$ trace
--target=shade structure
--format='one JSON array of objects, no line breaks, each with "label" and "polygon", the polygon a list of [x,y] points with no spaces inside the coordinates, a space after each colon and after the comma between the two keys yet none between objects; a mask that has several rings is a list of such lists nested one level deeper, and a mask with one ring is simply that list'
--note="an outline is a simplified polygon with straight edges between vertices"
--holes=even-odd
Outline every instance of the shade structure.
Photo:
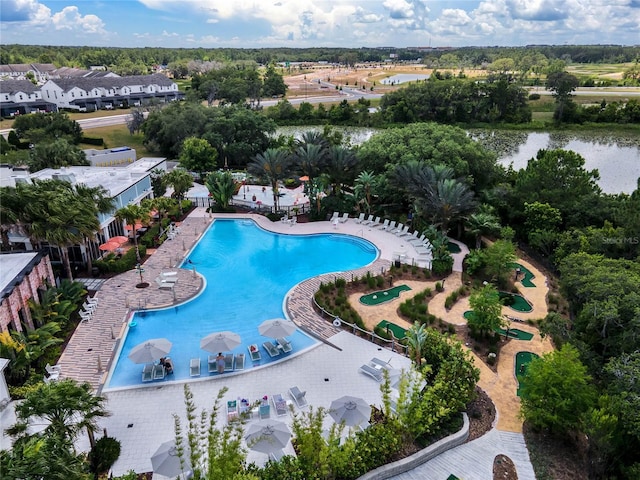
[{"label": "shade structure", "polygon": [[109,239],[108,242],[119,243],[117,244],[121,245],[128,242],[129,240],[129,238],[125,236],[114,236]]},{"label": "shade structure", "polygon": [[98,248],[102,251],[114,251],[121,247],[121,243],[116,242],[113,242],[110,240],[98,246]]},{"label": "shade structure", "polygon": [[191,470],[191,468],[188,455],[183,455],[183,465],[181,465],[177,447],[174,440],[163,442],[152,456],[151,460],[153,472],[168,477],[175,477]]},{"label": "shade structure", "polygon": [[264,336],[272,338],[276,338],[285,337],[291,335],[298,328],[293,322],[283,319],[275,319],[267,320],[261,323],[258,328],[260,334]]},{"label": "shade structure", "polygon": [[299,181],[304,182],[310,181],[309,180],[309,176],[305,176],[307,175],[299,177]]},{"label": "shade structure", "polygon": [[136,363],[149,363],[159,359],[162,357],[167,356],[171,349],[172,343],[165,338],[159,338],[155,339],[151,339],[139,344],[132,348],[128,356],[129,359]]},{"label": "shade structure", "polygon": [[241,343],[241,339],[239,335],[233,332],[227,331],[220,332],[214,332],[201,339],[200,344],[200,348],[209,352],[213,353],[233,350],[235,348]]},{"label": "shade structure", "polygon": [[250,449],[267,454],[281,450],[287,445],[292,434],[286,424],[280,421],[269,419],[265,419],[252,424],[248,428],[245,435],[245,439]]},{"label": "shade structure", "polygon": [[[136,230],[143,228],[143,224],[141,223],[136,222],[135,227]],[[129,231],[133,230],[133,226],[130,224],[126,224],[125,229]]]},{"label": "shade structure", "polygon": [[369,422],[371,414],[371,406],[363,399],[358,397],[348,396],[344,396],[331,403],[329,412],[332,418],[338,423],[344,422],[345,425],[350,426],[355,426]]}]

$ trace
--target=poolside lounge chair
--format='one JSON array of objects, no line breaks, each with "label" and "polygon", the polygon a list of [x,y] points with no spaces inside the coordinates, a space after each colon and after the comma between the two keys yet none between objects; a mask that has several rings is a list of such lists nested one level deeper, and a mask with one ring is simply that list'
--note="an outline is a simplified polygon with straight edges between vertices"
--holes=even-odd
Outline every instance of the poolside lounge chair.
[{"label": "poolside lounge chair", "polygon": [[229,400],[231,401],[227,401],[227,420],[230,421],[237,420],[239,417],[238,405],[238,401],[236,400]]},{"label": "poolside lounge chair", "polygon": [[61,367],[58,365],[51,366],[48,362],[45,367],[46,372],[50,375],[59,375],[61,371]]},{"label": "poolside lounge chair", "polygon": [[85,301],[90,304],[95,305],[97,306],[98,302],[98,298],[94,296],[95,297],[86,297]]},{"label": "poolside lounge chair", "polygon": [[339,219],[340,223],[347,223],[345,222],[349,219],[349,215],[348,212],[344,212],[340,218]]},{"label": "poolside lounge chair", "polygon": [[306,399],[306,391],[300,391],[298,387],[294,386],[289,389],[289,393],[298,407],[301,408],[308,406],[308,403]]},{"label": "poolside lounge chair", "polygon": [[335,211],[337,212],[333,212],[333,214],[331,218],[330,217],[330,222],[332,222],[339,219],[339,212]]},{"label": "poolside lounge chair", "polygon": [[79,314],[82,323],[88,322],[91,318],[91,314],[83,310],[79,312]]},{"label": "poolside lounge chair", "polygon": [[408,242],[409,243],[415,246],[419,246],[423,245],[426,239],[426,237],[423,233],[418,239],[417,235],[417,231],[413,233],[416,238],[409,239]]},{"label": "poolside lounge chair", "polygon": [[286,222],[292,227],[296,224],[297,224],[297,216],[295,216],[293,217]]},{"label": "poolside lounge chair", "polygon": [[190,375],[191,377],[200,376],[201,372],[201,363],[200,358],[192,358],[190,361]]},{"label": "poolside lounge chair", "polygon": [[386,229],[388,226],[390,221],[388,220],[390,219],[384,219],[384,222],[375,226],[376,228],[380,227],[382,231],[386,230]]},{"label": "poolside lounge chair", "polygon": [[285,400],[281,394],[276,394],[271,397],[277,416],[283,416],[287,415],[288,411],[287,404]]},{"label": "poolside lounge chair", "polygon": [[244,370],[245,366],[245,355],[244,353],[240,353],[235,355],[235,370]]},{"label": "poolside lounge chair", "polygon": [[403,226],[405,227],[401,230],[396,231],[395,235],[399,237],[401,237],[409,235],[409,231],[410,227],[408,226]]},{"label": "poolside lounge chair", "polygon": [[234,356],[232,353],[228,353],[224,355],[225,359],[225,364],[224,371],[233,371],[234,367]]},{"label": "poolside lounge chair", "polygon": [[260,420],[261,419],[265,419],[270,418],[270,406],[268,402],[267,401],[263,401],[263,402],[259,407],[259,411],[258,411]]},{"label": "poolside lounge chair", "polygon": [[286,214],[279,220],[283,223],[287,223],[289,220],[288,215]]},{"label": "poolside lounge chair", "polygon": [[281,337],[276,339],[277,343],[280,347],[283,353],[288,353],[292,351],[292,346],[290,341],[289,341],[285,338]]},{"label": "poolside lounge chair", "polygon": [[387,226],[382,228],[382,230],[391,232],[392,231],[396,228],[396,222],[391,220]]},{"label": "poolside lounge chair", "polygon": [[251,406],[248,399],[238,397],[238,406],[239,414],[242,416],[251,416]]},{"label": "poolside lounge chair", "polygon": [[214,355],[209,355],[208,358],[208,372],[211,373],[216,373],[217,371],[217,365],[216,356]]},{"label": "poolside lounge chair", "polygon": [[403,228],[404,228],[404,224],[400,223],[398,223],[397,227],[394,229],[388,230],[391,232],[389,233],[397,234],[398,232],[402,232]]},{"label": "poolside lounge chair", "polygon": [[91,304],[85,301],[82,306],[81,308],[85,311],[89,313],[93,313],[95,310],[97,306],[97,304]]},{"label": "poolside lounge chair", "polygon": [[261,355],[257,344],[253,344],[247,347],[250,354],[251,359],[253,362],[257,362],[261,360]]},{"label": "poolside lounge chair", "polygon": [[153,366],[153,380],[164,379],[166,374],[164,365],[157,364]]},{"label": "poolside lounge chair", "polygon": [[377,366],[385,369],[390,370],[393,368],[389,363],[375,357],[371,359],[370,363],[373,364],[374,368]]},{"label": "poolside lounge chair", "polygon": [[362,221],[362,225],[367,226],[373,223],[374,215],[369,215],[366,220]]},{"label": "poolside lounge chair", "polygon": [[362,223],[362,222],[365,218],[365,213],[360,213],[358,217],[358,218],[355,219],[355,223],[358,224]]},{"label": "poolside lounge chair", "polygon": [[144,365],[142,372],[142,382],[148,382],[153,380],[153,373],[154,365],[150,363]]},{"label": "poolside lounge chair", "polygon": [[270,356],[270,357],[274,357],[279,356],[281,352],[279,348],[270,341],[263,342],[263,346],[267,352]]},{"label": "poolside lounge chair", "polygon": [[366,374],[370,376],[379,382],[382,382],[383,378],[382,370],[371,366],[367,364],[365,364],[360,367],[361,371]]}]

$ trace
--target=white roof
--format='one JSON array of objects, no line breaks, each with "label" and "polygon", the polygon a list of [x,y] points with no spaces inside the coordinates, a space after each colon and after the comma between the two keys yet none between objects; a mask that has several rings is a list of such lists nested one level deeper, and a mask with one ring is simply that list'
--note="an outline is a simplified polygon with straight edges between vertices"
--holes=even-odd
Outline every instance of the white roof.
[{"label": "white roof", "polygon": [[27,252],[21,253],[4,254],[0,255],[0,292],[3,292],[3,298],[5,288],[7,288],[22,271],[38,254],[38,252]]}]

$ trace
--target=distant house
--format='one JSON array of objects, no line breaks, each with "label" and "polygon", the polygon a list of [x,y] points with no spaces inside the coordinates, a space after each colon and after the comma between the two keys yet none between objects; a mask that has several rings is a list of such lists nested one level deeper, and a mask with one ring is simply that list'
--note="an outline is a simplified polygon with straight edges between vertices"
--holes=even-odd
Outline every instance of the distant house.
[{"label": "distant house", "polygon": [[52,71],[56,70],[56,67],[52,64],[39,64],[8,64],[0,65],[0,79],[25,80],[28,78],[27,74],[31,73],[38,84],[41,84],[48,80]]},{"label": "distant house", "polygon": [[92,77],[51,79],[41,87],[42,97],[46,101],[54,103],[60,108],[95,110],[99,109],[130,105],[140,105],[156,101],[163,103],[182,99],[185,95],[178,90],[178,85],[166,76],[159,74],[118,77]]},{"label": "distant house", "polygon": [[50,112],[58,110],[57,105],[43,100],[41,90],[29,80],[6,80],[0,82],[0,115],[3,117],[12,117],[16,115],[37,112]]}]

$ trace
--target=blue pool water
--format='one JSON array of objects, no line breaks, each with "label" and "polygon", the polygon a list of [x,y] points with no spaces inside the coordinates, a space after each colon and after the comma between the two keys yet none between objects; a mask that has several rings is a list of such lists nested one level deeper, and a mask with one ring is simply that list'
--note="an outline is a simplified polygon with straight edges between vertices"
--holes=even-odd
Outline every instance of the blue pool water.
[{"label": "blue pool water", "polygon": [[[208,376],[207,365],[208,352],[200,349],[200,339],[212,332],[230,330],[241,335],[242,344],[231,352],[246,355],[245,370],[254,367],[248,356],[248,346],[254,343],[259,344],[262,358],[259,364],[263,365],[272,361],[261,345],[267,338],[260,335],[256,327],[265,320],[284,316],[283,301],[286,294],[294,285],[308,278],[324,273],[356,269],[371,263],[377,256],[377,250],[371,243],[356,237],[332,234],[302,235],[284,235],[267,232],[248,220],[216,220],[187,258],[183,265],[193,267],[206,278],[207,285],[203,293],[188,303],[167,309],[136,314],[133,319],[137,325],[130,328],[107,387],[112,388],[140,385],[142,366],[134,363],[126,357],[133,346],[153,338],[167,338],[173,343],[170,355],[174,363],[175,373],[167,377],[168,381],[189,379],[189,360],[200,356],[202,377]],[[315,340],[298,330],[290,338],[294,353],[314,344]],[[281,355],[273,360],[285,358]],[[156,384],[162,381],[148,382]]]}]

